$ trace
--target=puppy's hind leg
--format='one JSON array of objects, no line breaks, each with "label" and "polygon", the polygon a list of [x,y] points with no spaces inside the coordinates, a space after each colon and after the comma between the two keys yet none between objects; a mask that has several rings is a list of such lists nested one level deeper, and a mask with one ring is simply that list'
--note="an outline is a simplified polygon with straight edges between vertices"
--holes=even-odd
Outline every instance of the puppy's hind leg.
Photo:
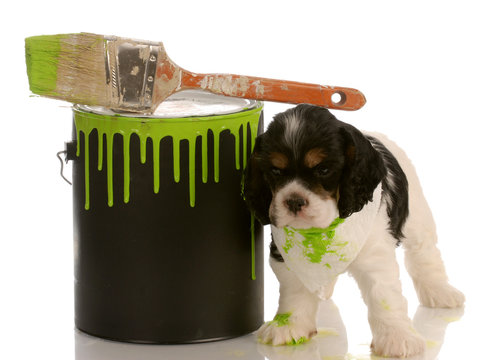
[{"label": "puppy's hind leg", "polygon": [[286,266],[284,262],[270,258],[270,264],[278,279],[280,284],[280,292],[279,305],[277,313],[272,321],[266,323],[258,330],[257,334],[259,341],[266,344],[279,345],[292,345],[304,342],[317,333],[316,324],[316,319],[319,302],[317,295],[311,293]]},{"label": "puppy's hind leg", "polygon": [[439,308],[453,308],[462,306],[465,301],[464,294],[449,284],[444,265],[440,252],[436,245],[436,236],[435,231],[423,228],[420,230],[415,229],[406,232],[406,239],[402,242],[405,249],[405,265],[413,281],[420,303],[426,307]]},{"label": "puppy's hind leg", "polygon": [[415,188],[412,180],[410,191],[410,214],[404,228],[404,232],[405,238],[402,243],[405,250],[405,263],[407,270],[412,278],[420,303],[426,307],[441,308],[455,308],[463,305],[465,301],[464,295],[448,283],[445,267],[441,257],[440,251],[437,247],[437,234],[434,220],[429,207],[417,182]]},{"label": "puppy's hind leg", "polygon": [[363,299],[368,308],[368,318],[373,337],[371,348],[375,354],[388,357],[406,357],[420,354],[425,351],[425,341],[413,328],[412,323],[407,314],[407,302],[402,293],[399,277],[399,268],[396,260],[394,239],[388,234],[383,225],[383,230],[371,235],[361,252],[348,269],[350,273],[357,282],[362,294]]}]

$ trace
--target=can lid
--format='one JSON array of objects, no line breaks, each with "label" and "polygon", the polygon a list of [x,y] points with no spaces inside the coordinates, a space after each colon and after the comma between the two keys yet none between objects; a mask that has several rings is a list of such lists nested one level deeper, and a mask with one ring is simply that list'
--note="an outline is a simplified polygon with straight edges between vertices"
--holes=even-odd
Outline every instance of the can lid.
[{"label": "can lid", "polygon": [[144,118],[148,117],[153,118],[180,118],[231,114],[255,108],[259,106],[259,101],[218,95],[199,90],[185,90],[173,94],[160,104],[153,114],[140,114],[129,112],[115,112],[109,109],[97,106],[75,105],[75,108],[87,112],[103,115],[117,115],[126,116],[134,118]]}]

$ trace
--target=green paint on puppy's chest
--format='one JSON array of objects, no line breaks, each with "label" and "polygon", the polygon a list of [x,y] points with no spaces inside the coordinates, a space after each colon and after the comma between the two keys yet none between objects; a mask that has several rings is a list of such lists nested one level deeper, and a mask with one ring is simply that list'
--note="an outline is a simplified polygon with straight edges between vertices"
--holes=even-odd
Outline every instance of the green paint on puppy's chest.
[{"label": "green paint on puppy's chest", "polygon": [[[305,258],[312,263],[321,263],[326,255],[333,255],[337,256],[339,261],[347,261],[346,257],[338,252],[338,248],[342,248],[348,244],[347,242],[343,242],[335,240],[336,228],[343,223],[345,219],[337,218],[326,228],[318,228],[314,227],[306,229],[297,229],[290,227],[285,227],[284,229],[286,237],[283,249],[286,254],[288,254],[290,250],[296,246],[300,247]],[[330,263],[323,263],[326,267],[331,268]]]}]

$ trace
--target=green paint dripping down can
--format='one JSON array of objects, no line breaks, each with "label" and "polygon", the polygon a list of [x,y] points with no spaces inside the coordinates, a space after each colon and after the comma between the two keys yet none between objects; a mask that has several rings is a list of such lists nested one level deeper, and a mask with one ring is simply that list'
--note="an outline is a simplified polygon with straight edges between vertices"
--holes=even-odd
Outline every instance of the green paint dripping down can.
[{"label": "green paint dripping down can", "polygon": [[77,328],[92,335],[113,340],[139,343],[172,344],[203,342],[230,338],[247,334],[257,329],[263,323],[263,228],[249,213],[241,196],[242,175],[256,138],[263,128],[263,111],[261,102],[231,98],[194,91],[184,91],[169,97],[151,117],[115,113],[103,108],[75,106],[73,139],[68,157],[73,163],[74,246],[75,250],[75,322]]}]

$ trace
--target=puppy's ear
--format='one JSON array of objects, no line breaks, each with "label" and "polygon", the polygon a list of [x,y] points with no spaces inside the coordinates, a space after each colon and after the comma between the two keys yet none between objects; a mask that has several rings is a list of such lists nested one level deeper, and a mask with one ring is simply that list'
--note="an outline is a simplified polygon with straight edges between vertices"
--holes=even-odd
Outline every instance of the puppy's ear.
[{"label": "puppy's ear", "polygon": [[345,157],[346,161],[339,187],[339,194],[338,207],[341,219],[350,216],[352,213],[360,211],[367,202],[372,201],[374,190],[386,175],[386,169],[382,158],[378,152],[373,148],[369,140],[358,130],[352,126],[344,123],[340,130],[345,142]]},{"label": "puppy's ear", "polygon": [[262,135],[257,137],[254,150],[250,158],[244,173],[243,196],[250,210],[260,222],[262,225],[266,225],[270,223],[269,214],[269,209],[272,199],[272,193],[264,178],[263,173],[258,164],[259,151],[261,151],[261,147]]}]

